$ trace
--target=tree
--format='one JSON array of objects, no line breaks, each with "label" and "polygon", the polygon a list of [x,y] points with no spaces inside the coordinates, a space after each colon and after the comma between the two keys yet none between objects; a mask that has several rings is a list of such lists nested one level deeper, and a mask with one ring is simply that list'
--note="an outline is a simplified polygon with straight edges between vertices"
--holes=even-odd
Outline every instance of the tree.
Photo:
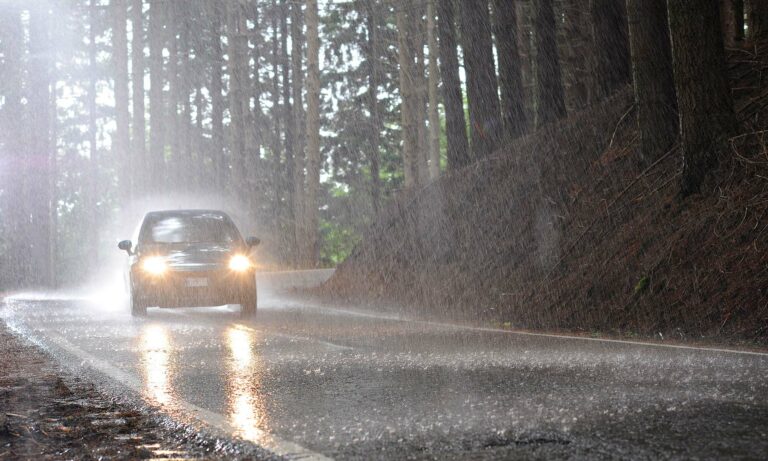
[{"label": "tree", "polygon": [[164,76],[164,69],[163,50],[165,42],[164,37],[165,5],[163,0],[151,0],[149,15],[149,53],[150,89],[149,93],[150,115],[150,153],[149,170],[147,176],[149,180],[148,190],[155,192],[159,189],[160,182],[164,176],[165,156],[165,117],[166,113],[163,96]]},{"label": "tree", "polygon": [[413,189],[419,185],[419,177],[417,156],[418,142],[418,131],[415,120],[417,111],[417,95],[415,94],[413,78],[415,72],[409,36],[408,15],[401,5],[396,12],[396,19],[398,34],[398,54],[401,108],[401,126],[403,141],[402,153],[405,185],[405,189]]},{"label": "tree", "polygon": [[211,98],[211,142],[212,146],[210,154],[215,171],[215,182],[217,190],[225,190],[229,184],[230,171],[224,147],[224,125],[223,74],[222,70],[224,63],[221,38],[222,30],[222,3],[218,0],[209,0],[208,12],[210,10],[211,30],[210,68],[211,72],[210,88]]},{"label": "tree", "polygon": [[535,114],[535,124],[537,128],[555,120],[564,117],[566,113],[561,72],[557,49],[554,11],[552,5],[552,0],[541,0],[532,3],[533,26],[535,90],[534,96]]},{"label": "tree", "polygon": [[596,70],[598,74],[597,83],[600,97],[604,98],[608,96],[621,86],[629,82],[631,77],[629,44],[628,39],[626,5],[625,1],[607,0],[592,0],[591,7],[597,63]]},{"label": "tree", "polygon": [[462,91],[459,75],[459,68],[454,13],[454,5],[452,0],[438,0],[437,10],[438,16],[438,24],[440,67],[442,82],[442,93],[445,110],[446,124],[447,152],[448,168],[454,170],[467,165],[470,160]]},{"label": "tree", "polygon": [[149,173],[146,146],[145,93],[144,82],[144,47],[143,0],[132,0],[131,11],[132,30],[131,57],[133,99],[132,103],[133,117],[131,151],[131,173],[134,193],[146,191],[146,179]]},{"label": "tree", "polygon": [[427,32],[429,52],[428,77],[428,110],[429,132],[429,177],[433,180],[438,178],[440,174],[440,146],[439,142],[440,126],[438,108],[438,85],[439,77],[437,67],[437,56],[438,50],[435,29],[435,0],[428,0],[427,9]]},{"label": "tree", "polygon": [[128,53],[127,28],[127,6],[125,0],[113,0],[112,7],[113,29],[113,56],[115,99],[115,116],[116,126],[114,148],[115,157],[120,161],[120,188],[121,194],[124,199],[132,196],[132,181],[131,174],[135,159],[130,156],[130,131]]},{"label": "tree", "polygon": [[248,91],[250,87],[250,80],[248,75],[247,60],[248,39],[246,18],[241,0],[230,0],[227,4],[227,24],[229,85],[228,98],[231,119],[230,124],[231,134],[229,138],[233,180],[230,186],[233,193],[246,190],[246,128],[248,124],[248,114],[250,110]]},{"label": "tree", "polygon": [[29,145],[29,163],[32,169],[29,173],[30,180],[26,189],[29,202],[29,225],[25,236],[30,245],[30,256],[29,263],[32,270],[29,275],[29,281],[35,286],[51,286],[55,278],[54,274],[55,264],[51,236],[53,229],[52,219],[54,171],[52,169],[50,99],[51,95],[50,68],[51,56],[49,31],[50,27],[49,13],[45,4],[36,4],[29,10],[29,52],[28,75]]},{"label": "tree", "polygon": [[315,266],[317,262],[318,249],[317,244],[319,224],[318,211],[318,193],[320,177],[319,177],[322,161],[320,149],[320,81],[319,58],[319,24],[317,0],[307,0],[306,9],[307,51],[307,163],[306,220],[307,248],[305,252],[307,257],[306,264],[311,267]]},{"label": "tree", "polygon": [[748,10],[749,28],[750,33],[749,34],[751,40],[759,40],[765,37],[768,37],[768,3],[764,0],[747,0],[749,6]]},{"label": "tree", "polygon": [[726,150],[728,137],[737,130],[731,93],[727,78],[718,0],[668,0],[669,22],[672,46],[673,65],[684,162],[681,191],[683,196],[699,191],[701,184],[708,172],[716,166],[718,154]]},{"label": "tree", "polygon": [[499,66],[499,84],[501,92],[501,110],[503,123],[506,135],[512,139],[524,134],[528,129],[528,121],[525,111],[524,92],[521,69],[521,59],[518,49],[517,39],[518,35],[517,17],[515,4],[514,0],[493,0],[494,12],[494,33],[496,37]]},{"label": "tree", "polygon": [[471,150],[472,157],[477,160],[491,154],[498,146],[503,127],[501,122],[498,93],[498,86],[494,65],[490,18],[487,0],[467,0],[462,3],[462,37],[469,107]]},{"label": "tree", "polygon": [[368,72],[368,108],[370,112],[370,138],[368,155],[370,168],[371,182],[371,201],[374,215],[378,215],[381,208],[380,146],[382,125],[378,98],[381,76],[379,58],[381,52],[379,41],[378,9],[375,0],[366,1],[366,21],[368,36],[367,50]]},{"label": "tree", "polygon": [[725,45],[728,47],[733,47],[744,38],[744,0],[720,0],[721,21]]},{"label": "tree", "polygon": [[677,111],[667,13],[666,0],[628,0],[629,28],[633,68],[633,77],[635,98],[638,109],[638,123],[641,139],[641,151],[646,163],[653,162],[666,152],[674,142],[677,136]]},{"label": "tree", "polygon": [[306,253],[308,237],[305,233],[307,229],[305,203],[306,199],[304,186],[305,182],[305,171],[304,128],[306,121],[303,108],[303,46],[304,38],[302,32],[304,21],[301,2],[292,2],[290,7],[291,17],[291,74],[292,120],[294,141],[293,139],[293,205],[295,224],[295,235],[296,246],[295,265],[302,265],[308,258]]},{"label": "tree", "polygon": [[[25,283],[30,271],[29,259],[28,224],[29,209],[26,190],[29,173],[24,140],[17,134],[25,130],[24,104],[22,104],[24,75],[23,63],[24,43],[24,31],[20,10],[12,4],[0,5],[0,51],[3,56],[3,66],[0,66],[0,79],[2,83],[4,102],[0,107],[0,160],[13,168],[6,168],[0,173],[2,181],[2,211],[3,217],[0,229],[6,242],[6,250],[0,256],[3,266],[16,268],[9,274],[1,274],[8,277],[7,284],[17,287]],[[9,175],[9,170],[15,170],[15,174]]]}]

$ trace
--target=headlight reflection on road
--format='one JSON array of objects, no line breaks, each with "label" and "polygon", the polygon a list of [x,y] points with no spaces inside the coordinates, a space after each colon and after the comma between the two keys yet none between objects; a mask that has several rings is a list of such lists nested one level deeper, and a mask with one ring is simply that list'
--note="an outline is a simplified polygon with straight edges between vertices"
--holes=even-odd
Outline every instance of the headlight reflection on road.
[{"label": "headlight reflection on road", "polygon": [[145,387],[144,392],[146,397],[161,405],[166,405],[170,403],[172,398],[170,361],[172,349],[170,337],[166,328],[159,325],[149,325],[143,329],[140,339],[141,361],[143,367]]},{"label": "headlight reflection on road", "polygon": [[257,331],[241,325],[235,325],[226,330],[226,339],[230,354],[229,402],[230,408],[229,413],[230,421],[237,431],[236,435],[246,440],[257,442],[265,437],[265,423],[262,398],[258,392],[262,364],[260,358],[254,354],[253,350],[257,337]]}]

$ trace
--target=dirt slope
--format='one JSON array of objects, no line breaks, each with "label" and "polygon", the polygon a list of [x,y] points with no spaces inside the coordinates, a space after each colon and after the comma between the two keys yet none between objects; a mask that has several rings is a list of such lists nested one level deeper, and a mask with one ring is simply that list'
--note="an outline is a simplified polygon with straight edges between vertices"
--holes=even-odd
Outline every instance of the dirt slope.
[{"label": "dirt slope", "polygon": [[629,88],[601,104],[512,143],[491,158],[445,177],[389,206],[322,291],[322,296],[338,301],[369,302],[378,307],[397,306],[412,313],[466,320],[493,321],[519,328],[597,331],[623,335],[650,335],[680,338],[712,338],[768,342],[768,150],[766,146],[768,121],[768,84],[762,75],[768,67],[768,45],[730,51],[730,68],[742,134],[732,140],[732,151],[723,153],[720,166],[700,194],[681,200],[677,197],[682,158],[678,149],[655,161],[640,162],[634,107]]}]

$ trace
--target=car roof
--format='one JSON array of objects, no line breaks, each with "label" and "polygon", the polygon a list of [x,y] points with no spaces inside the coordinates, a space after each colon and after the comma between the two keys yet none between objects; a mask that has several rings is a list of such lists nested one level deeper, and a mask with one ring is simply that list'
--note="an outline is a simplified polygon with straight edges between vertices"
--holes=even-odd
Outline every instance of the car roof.
[{"label": "car roof", "polygon": [[191,216],[211,214],[229,218],[229,216],[223,211],[211,209],[182,209],[178,210],[161,210],[148,212],[145,216],[145,218],[159,218],[168,217],[187,216]]}]

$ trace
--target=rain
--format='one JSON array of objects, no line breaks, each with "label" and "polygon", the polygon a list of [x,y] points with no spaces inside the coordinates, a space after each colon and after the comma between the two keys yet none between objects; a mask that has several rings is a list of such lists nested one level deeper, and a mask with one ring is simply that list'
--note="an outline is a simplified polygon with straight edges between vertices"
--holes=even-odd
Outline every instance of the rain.
[{"label": "rain", "polygon": [[747,0],[0,0],[0,460],[117,459],[457,460],[534,459],[761,459],[768,447],[768,1]]}]

